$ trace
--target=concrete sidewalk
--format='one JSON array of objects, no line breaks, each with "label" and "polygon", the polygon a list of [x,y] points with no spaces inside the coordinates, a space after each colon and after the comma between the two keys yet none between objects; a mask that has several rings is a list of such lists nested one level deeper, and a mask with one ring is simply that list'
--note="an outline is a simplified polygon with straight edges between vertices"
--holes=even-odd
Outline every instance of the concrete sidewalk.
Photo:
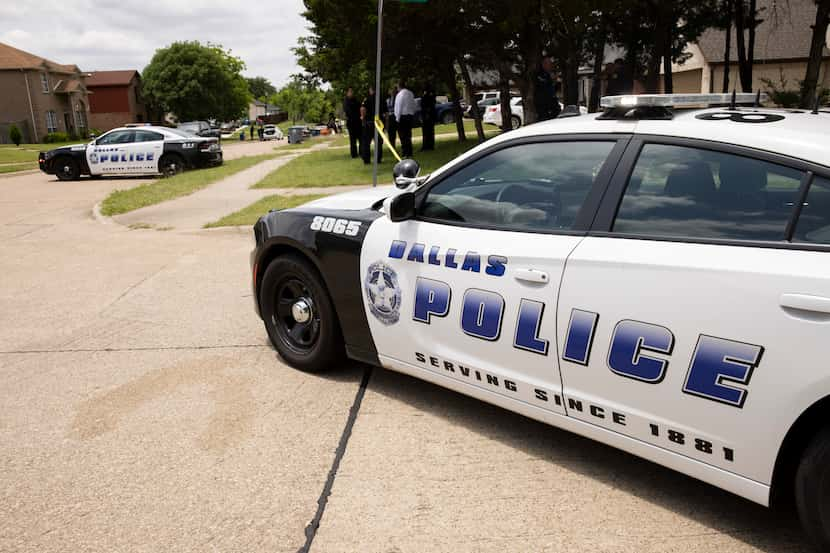
[{"label": "concrete sidewalk", "polygon": [[273,190],[249,188],[270,173],[297,157],[293,155],[264,161],[231,176],[195,193],[159,204],[153,205],[114,217],[115,221],[125,226],[147,225],[158,228],[173,228],[181,230],[194,230],[203,228],[207,224],[247,206],[266,196],[273,194]]}]

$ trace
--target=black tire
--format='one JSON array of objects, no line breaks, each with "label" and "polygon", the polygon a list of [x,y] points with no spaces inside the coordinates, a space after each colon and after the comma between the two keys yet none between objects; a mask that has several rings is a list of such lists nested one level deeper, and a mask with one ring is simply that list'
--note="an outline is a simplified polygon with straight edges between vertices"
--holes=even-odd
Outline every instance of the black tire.
[{"label": "black tire", "polygon": [[516,115],[511,115],[511,126],[512,130],[516,130],[522,126],[522,121],[520,117]]},{"label": "black tire", "polygon": [[446,111],[442,114],[441,119],[441,123],[444,124],[451,124],[455,122],[455,117],[452,111]]},{"label": "black tire", "polygon": [[184,170],[184,161],[180,156],[173,154],[164,154],[159,161],[159,171],[164,178],[175,176]]},{"label": "black tire", "polygon": [[[330,297],[318,272],[309,262],[297,256],[287,255],[275,259],[266,269],[260,289],[260,307],[266,330],[273,345],[283,359],[292,366],[305,372],[320,372],[329,369],[344,358],[344,346],[338,319]],[[295,316],[292,307],[301,300],[310,308],[308,323],[300,322]]]},{"label": "black tire", "polygon": [[55,174],[60,181],[74,181],[80,179],[80,168],[78,162],[67,156],[60,156],[53,162],[55,169]]},{"label": "black tire", "polygon": [[830,551],[830,426],[819,432],[805,451],[798,468],[795,479],[795,500],[800,520],[805,531],[815,544],[818,551]]}]

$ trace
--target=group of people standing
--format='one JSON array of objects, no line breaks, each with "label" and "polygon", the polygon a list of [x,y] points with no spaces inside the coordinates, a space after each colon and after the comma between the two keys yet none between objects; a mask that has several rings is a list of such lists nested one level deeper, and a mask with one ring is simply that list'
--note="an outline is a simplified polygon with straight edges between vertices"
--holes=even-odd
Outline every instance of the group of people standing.
[{"label": "group of people standing", "polygon": [[[423,135],[423,143],[422,150],[435,150],[435,115],[436,97],[432,86],[427,83],[421,96],[420,111],[413,92],[403,78],[396,87],[390,90],[387,97],[381,99],[379,117],[393,149],[399,137],[403,158],[413,157],[412,131],[416,121],[416,116],[420,112]],[[369,87],[367,97],[361,102],[357,99],[352,88],[348,88],[343,106],[350,142],[350,152],[353,159],[360,157],[366,165],[371,163],[371,148],[375,136],[376,94],[374,87]],[[379,164],[383,159],[383,139],[378,135],[378,141],[375,145],[375,154]]]}]

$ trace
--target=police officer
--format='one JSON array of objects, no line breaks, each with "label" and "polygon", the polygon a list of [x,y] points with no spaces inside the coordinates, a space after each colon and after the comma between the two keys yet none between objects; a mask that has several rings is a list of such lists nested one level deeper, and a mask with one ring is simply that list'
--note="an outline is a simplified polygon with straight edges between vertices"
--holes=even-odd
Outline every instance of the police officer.
[{"label": "police officer", "polygon": [[350,86],[347,91],[343,106],[343,110],[345,114],[347,123],[347,129],[349,134],[351,158],[358,158],[359,152],[359,144],[362,131],[360,112],[360,102],[355,98],[353,89]]},{"label": "police officer", "polygon": [[423,139],[421,151],[435,150],[435,131],[436,115],[435,111],[436,101],[436,97],[431,83],[426,83],[421,99],[421,111],[422,131]]},{"label": "police officer", "polygon": [[549,55],[542,58],[540,66],[537,70],[534,80],[534,104],[536,109],[538,121],[542,121],[556,118],[562,110],[558,100],[556,92],[556,85],[551,73],[553,69],[553,64]]},{"label": "police officer", "polygon": [[[365,164],[370,164],[371,146],[374,139],[375,129],[374,121],[375,117],[375,107],[376,97],[374,88],[370,86],[368,95],[363,102],[361,108],[362,130],[360,149],[361,156]],[[383,143],[382,138],[378,135],[378,141],[375,147],[375,153],[378,159],[378,163],[382,163],[382,155]],[[381,111],[380,118],[383,121],[386,115],[386,102],[381,102],[380,107]]]},{"label": "police officer", "polygon": [[397,86],[390,89],[388,98],[386,100],[387,111],[388,111],[385,125],[385,129],[391,145],[392,149],[396,148],[397,132],[397,121],[394,112],[394,105],[398,90]]}]

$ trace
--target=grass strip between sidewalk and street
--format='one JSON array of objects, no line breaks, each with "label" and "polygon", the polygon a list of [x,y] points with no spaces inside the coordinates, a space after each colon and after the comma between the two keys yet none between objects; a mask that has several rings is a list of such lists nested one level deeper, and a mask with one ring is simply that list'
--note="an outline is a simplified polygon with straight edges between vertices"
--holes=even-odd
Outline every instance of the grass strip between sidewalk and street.
[{"label": "grass strip between sidewalk and street", "polygon": [[[268,175],[252,188],[301,188],[367,184],[372,182],[372,165],[363,163],[360,158],[351,159],[348,149],[328,149],[312,152],[296,158]],[[453,138],[438,141],[434,151],[421,152],[416,149],[414,157],[421,165],[421,174],[427,174],[479,144],[476,140],[468,140],[462,143]],[[379,179],[382,184],[391,182],[392,170],[396,161],[387,149],[384,153],[383,161],[379,166]]]},{"label": "grass strip between sidewalk and street", "polygon": [[266,197],[243,209],[226,216],[215,222],[206,224],[204,228],[211,228],[233,226],[251,226],[255,224],[257,220],[271,210],[280,210],[292,208],[320,198],[326,196],[318,194],[314,195],[308,195],[286,196],[277,194]]},{"label": "grass strip between sidewalk and street", "polygon": [[123,190],[117,190],[110,194],[103,202],[101,208],[102,214],[106,216],[117,215],[191,194],[214,183],[251,167],[263,161],[274,158],[274,153],[265,155],[251,156],[225,161],[221,166],[205,169],[187,171],[170,178],[159,178],[150,183]]},{"label": "grass strip between sidewalk and street", "polygon": [[0,174],[4,174],[23,171],[34,170],[38,170],[38,164],[26,163],[24,164],[8,164],[0,165]]},{"label": "grass strip between sidewalk and street", "polygon": [[9,163],[28,162],[37,163],[39,151],[44,151],[44,152],[67,145],[78,144],[83,141],[73,141],[75,142],[46,144],[22,144],[18,147],[12,144],[8,145],[4,144],[0,146],[0,163]]}]

